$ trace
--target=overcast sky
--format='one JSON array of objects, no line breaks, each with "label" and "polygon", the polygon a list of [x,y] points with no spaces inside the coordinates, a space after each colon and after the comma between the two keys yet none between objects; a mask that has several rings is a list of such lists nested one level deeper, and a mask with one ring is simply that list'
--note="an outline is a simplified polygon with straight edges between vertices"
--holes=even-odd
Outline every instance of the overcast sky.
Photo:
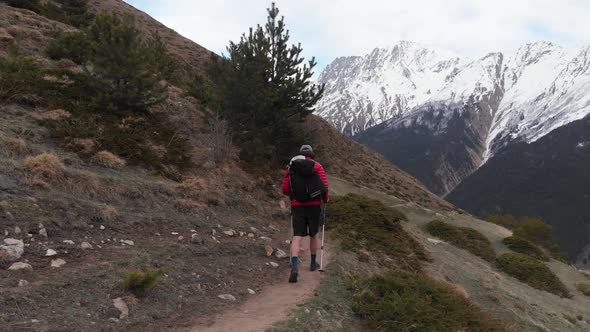
[{"label": "overcast sky", "polygon": [[[391,45],[400,40],[414,41],[454,51],[465,56],[479,57],[493,51],[509,52],[530,41],[547,40],[568,47],[590,46],[590,0],[276,0],[277,4],[291,33],[292,42],[302,42],[306,57],[316,56],[320,69],[339,56],[366,54],[375,47]],[[188,38],[216,53],[224,52],[229,40],[236,41],[249,27],[266,21],[266,8],[272,4],[270,0],[125,0]]]}]

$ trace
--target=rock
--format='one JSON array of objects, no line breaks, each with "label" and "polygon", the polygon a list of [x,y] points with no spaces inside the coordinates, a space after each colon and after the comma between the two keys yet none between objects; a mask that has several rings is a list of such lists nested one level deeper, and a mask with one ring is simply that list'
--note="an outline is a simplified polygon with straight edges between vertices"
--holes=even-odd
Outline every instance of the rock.
[{"label": "rock", "polygon": [[310,313],[310,309],[306,308],[305,311],[308,315]]},{"label": "rock", "polygon": [[82,242],[80,246],[81,248],[81,249],[85,250],[89,249],[93,249],[93,246],[88,242]]},{"label": "rock", "polygon": [[222,294],[217,296],[219,297],[219,298],[223,300],[234,301],[236,301],[236,299],[233,295],[229,294]]},{"label": "rock", "polygon": [[216,234],[217,233],[215,229],[212,229],[212,235],[215,236]]},{"label": "rock", "polygon": [[171,232],[171,235],[176,236],[180,234],[177,232]]},{"label": "rock", "polygon": [[184,239],[184,238],[182,235],[178,237],[178,241],[183,241]]},{"label": "rock", "polygon": [[121,243],[131,246],[134,246],[134,241],[130,240],[121,240]]},{"label": "rock", "polygon": [[122,319],[120,320],[127,318],[129,315],[129,309],[126,302],[121,298],[115,298],[117,299],[113,299],[113,303],[114,307],[120,311],[120,314],[119,319]]},{"label": "rock", "polygon": [[249,294],[254,295],[256,292],[253,290],[249,288],[247,290]]},{"label": "rock", "polygon": [[13,263],[8,269],[8,270],[13,271],[25,270],[29,271],[33,271],[33,267],[29,264],[28,263],[16,262],[18,263]]},{"label": "rock", "polygon": [[21,231],[20,227],[16,226],[14,229],[14,233],[16,234],[20,234],[21,232]]},{"label": "rock", "polygon": [[254,227],[250,227],[251,232],[256,233],[259,231]]},{"label": "rock", "polygon": [[108,319],[110,320],[109,321],[113,323],[119,323],[119,319],[117,318],[112,317]]},{"label": "rock", "polygon": [[246,233],[241,231],[239,233],[240,238],[241,237],[242,237],[246,235]]},{"label": "rock", "polygon": [[25,287],[29,285],[29,282],[26,280],[19,280],[18,287]]},{"label": "rock", "polygon": [[12,262],[19,260],[24,253],[24,241],[15,239],[9,238],[3,240],[4,244],[0,246],[0,260],[4,260]]},{"label": "rock", "polygon": [[55,256],[57,255],[57,251],[56,251],[52,249],[47,249],[47,251],[45,255],[46,257],[50,257]]},{"label": "rock", "polygon": [[229,231],[224,231],[223,233],[228,236],[233,237],[235,234],[233,230],[227,230]]},{"label": "rock", "polygon": [[268,237],[264,236],[261,236],[260,239],[266,241],[272,241],[272,239]]},{"label": "rock", "polygon": [[46,228],[41,228],[39,231],[39,235],[44,236],[42,237],[48,238],[48,234]]},{"label": "rock", "polygon": [[75,245],[74,241],[70,240],[64,240],[63,242],[64,244]]},{"label": "rock", "polygon": [[66,263],[66,261],[62,259],[55,259],[51,261],[51,267],[54,268],[59,268],[65,265]]},{"label": "rock", "polygon": [[274,256],[280,259],[287,258],[288,256],[286,252],[282,250],[277,248],[274,254],[276,255]]},{"label": "rock", "polygon": [[428,241],[436,245],[438,244],[445,243],[444,241],[438,239],[428,238],[427,239]]},{"label": "rock", "polygon": [[252,233],[248,233],[247,236],[249,238],[253,238],[256,236]]},{"label": "rock", "polygon": [[267,257],[273,256],[272,255],[274,250],[273,250],[272,246],[268,245],[266,245],[265,248],[266,253]]},{"label": "rock", "polygon": [[284,200],[281,200],[279,203],[280,210],[281,209],[283,210],[286,209],[286,204]]},{"label": "rock", "polygon": [[105,230],[105,226],[103,225],[101,225],[100,228],[100,230]]},{"label": "rock", "polygon": [[269,262],[269,263],[272,267],[277,268],[279,267],[279,264],[275,262]]},{"label": "rock", "polygon": [[194,243],[198,243],[199,241],[198,234],[194,233],[191,236],[191,242]]}]

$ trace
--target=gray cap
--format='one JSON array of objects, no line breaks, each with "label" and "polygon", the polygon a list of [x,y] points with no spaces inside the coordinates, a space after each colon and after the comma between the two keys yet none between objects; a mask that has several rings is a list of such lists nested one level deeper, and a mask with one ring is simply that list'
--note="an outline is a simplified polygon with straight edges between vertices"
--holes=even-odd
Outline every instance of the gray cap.
[{"label": "gray cap", "polygon": [[311,146],[309,145],[302,145],[300,149],[300,153],[303,155],[308,156],[313,156],[313,150]]}]

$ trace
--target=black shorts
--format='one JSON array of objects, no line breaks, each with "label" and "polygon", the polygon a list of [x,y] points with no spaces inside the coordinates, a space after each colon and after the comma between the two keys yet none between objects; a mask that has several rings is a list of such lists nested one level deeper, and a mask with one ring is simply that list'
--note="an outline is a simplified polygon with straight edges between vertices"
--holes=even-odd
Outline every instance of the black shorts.
[{"label": "black shorts", "polygon": [[304,237],[308,235],[312,237],[316,235],[319,231],[319,227],[321,226],[321,206],[296,206],[292,207],[292,224],[294,236],[299,236]]}]

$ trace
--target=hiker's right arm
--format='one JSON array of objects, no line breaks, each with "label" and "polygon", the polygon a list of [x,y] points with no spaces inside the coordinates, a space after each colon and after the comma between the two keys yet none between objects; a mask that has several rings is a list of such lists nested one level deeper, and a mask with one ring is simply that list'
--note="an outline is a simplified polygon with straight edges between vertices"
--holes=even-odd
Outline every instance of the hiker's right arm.
[{"label": "hiker's right arm", "polygon": [[287,169],[284,176],[282,184],[282,191],[284,195],[288,195],[288,197],[291,193],[290,180],[289,170],[287,167]]}]

